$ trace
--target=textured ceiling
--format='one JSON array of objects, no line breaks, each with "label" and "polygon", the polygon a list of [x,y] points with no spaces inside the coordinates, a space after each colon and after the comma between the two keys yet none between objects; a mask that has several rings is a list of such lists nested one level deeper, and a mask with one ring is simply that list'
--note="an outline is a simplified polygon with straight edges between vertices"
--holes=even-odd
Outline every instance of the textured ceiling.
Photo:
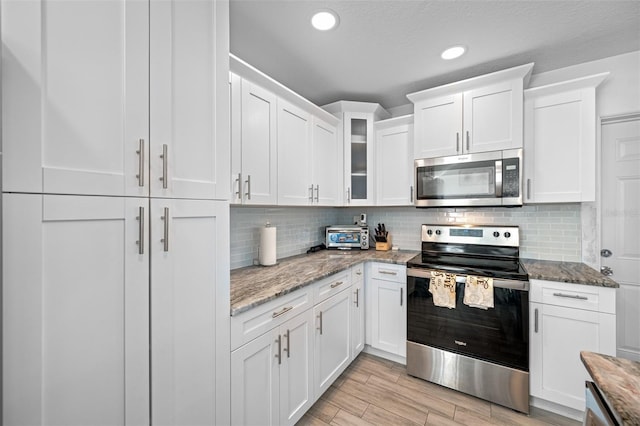
[{"label": "textured ceiling", "polygon": [[[446,1],[384,0],[352,1],[262,0],[230,0],[231,52],[318,105],[323,105],[337,100],[380,102],[385,108],[408,104],[407,93],[534,61],[534,74],[640,49],[640,1],[605,0],[601,1],[536,1],[522,0],[500,1],[468,0]],[[340,15],[340,25],[332,31],[320,32],[311,28],[309,21],[313,12],[323,8],[333,9]],[[461,58],[445,62],[438,57],[443,49],[456,43],[468,46],[468,53]]]}]

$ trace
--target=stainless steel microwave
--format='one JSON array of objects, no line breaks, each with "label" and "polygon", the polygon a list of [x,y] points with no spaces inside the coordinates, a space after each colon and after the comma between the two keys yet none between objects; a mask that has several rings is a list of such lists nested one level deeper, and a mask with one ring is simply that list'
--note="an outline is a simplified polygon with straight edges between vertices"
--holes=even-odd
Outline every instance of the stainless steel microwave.
[{"label": "stainless steel microwave", "polygon": [[514,206],[521,206],[523,202],[522,189],[522,149],[507,150],[415,160],[414,184],[416,189],[415,203],[416,207]]}]

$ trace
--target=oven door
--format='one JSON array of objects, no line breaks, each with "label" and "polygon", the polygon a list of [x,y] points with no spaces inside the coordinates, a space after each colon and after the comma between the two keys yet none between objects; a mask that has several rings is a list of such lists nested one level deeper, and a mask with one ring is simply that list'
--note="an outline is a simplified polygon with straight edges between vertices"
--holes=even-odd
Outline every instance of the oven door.
[{"label": "oven door", "polygon": [[435,306],[429,288],[431,270],[419,268],[407,268],[407,341],[413,342],[505,366],[529,372],[529,307],[528,281],[521,281],[494,279],[494,307],[486,310],[467,306],[463,302],[466,276],[458,276],[456,290],[456,307],[452,309]]}]

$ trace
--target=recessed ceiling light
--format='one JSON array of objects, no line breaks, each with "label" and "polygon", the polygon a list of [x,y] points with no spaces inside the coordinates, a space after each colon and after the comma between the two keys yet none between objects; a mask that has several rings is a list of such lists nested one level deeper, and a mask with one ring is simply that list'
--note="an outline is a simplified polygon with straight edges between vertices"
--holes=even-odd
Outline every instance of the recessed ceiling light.
[{"label": "recessed ceiling light", "polygon": [[313,27],[321,31],[325,31],[330,30],[334,28],[338,25],[339,19],[337,14],[333,11],[328,9],[324,9],[316,12],[312,17],[311,20]]},{"label": "recessed ceiling light", "polygon": [[460,46],[454,46],[449,48],[444,51],[443,51],[441,55],[442,59],[449,60],[457,58],[461,56],[466,52],[466,48],[463,46],[458,45]]}]

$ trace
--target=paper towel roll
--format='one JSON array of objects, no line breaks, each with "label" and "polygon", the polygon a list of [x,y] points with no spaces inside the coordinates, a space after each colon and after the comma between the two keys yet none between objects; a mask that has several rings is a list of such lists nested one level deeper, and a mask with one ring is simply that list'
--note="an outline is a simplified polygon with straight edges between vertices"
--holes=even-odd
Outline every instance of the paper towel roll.
[{"label": "paper towel roll", "polygon": [[259,264],[267,266],[276,264],[276,227],[270,226],[267,223],[267,226],[260,228]]}]

